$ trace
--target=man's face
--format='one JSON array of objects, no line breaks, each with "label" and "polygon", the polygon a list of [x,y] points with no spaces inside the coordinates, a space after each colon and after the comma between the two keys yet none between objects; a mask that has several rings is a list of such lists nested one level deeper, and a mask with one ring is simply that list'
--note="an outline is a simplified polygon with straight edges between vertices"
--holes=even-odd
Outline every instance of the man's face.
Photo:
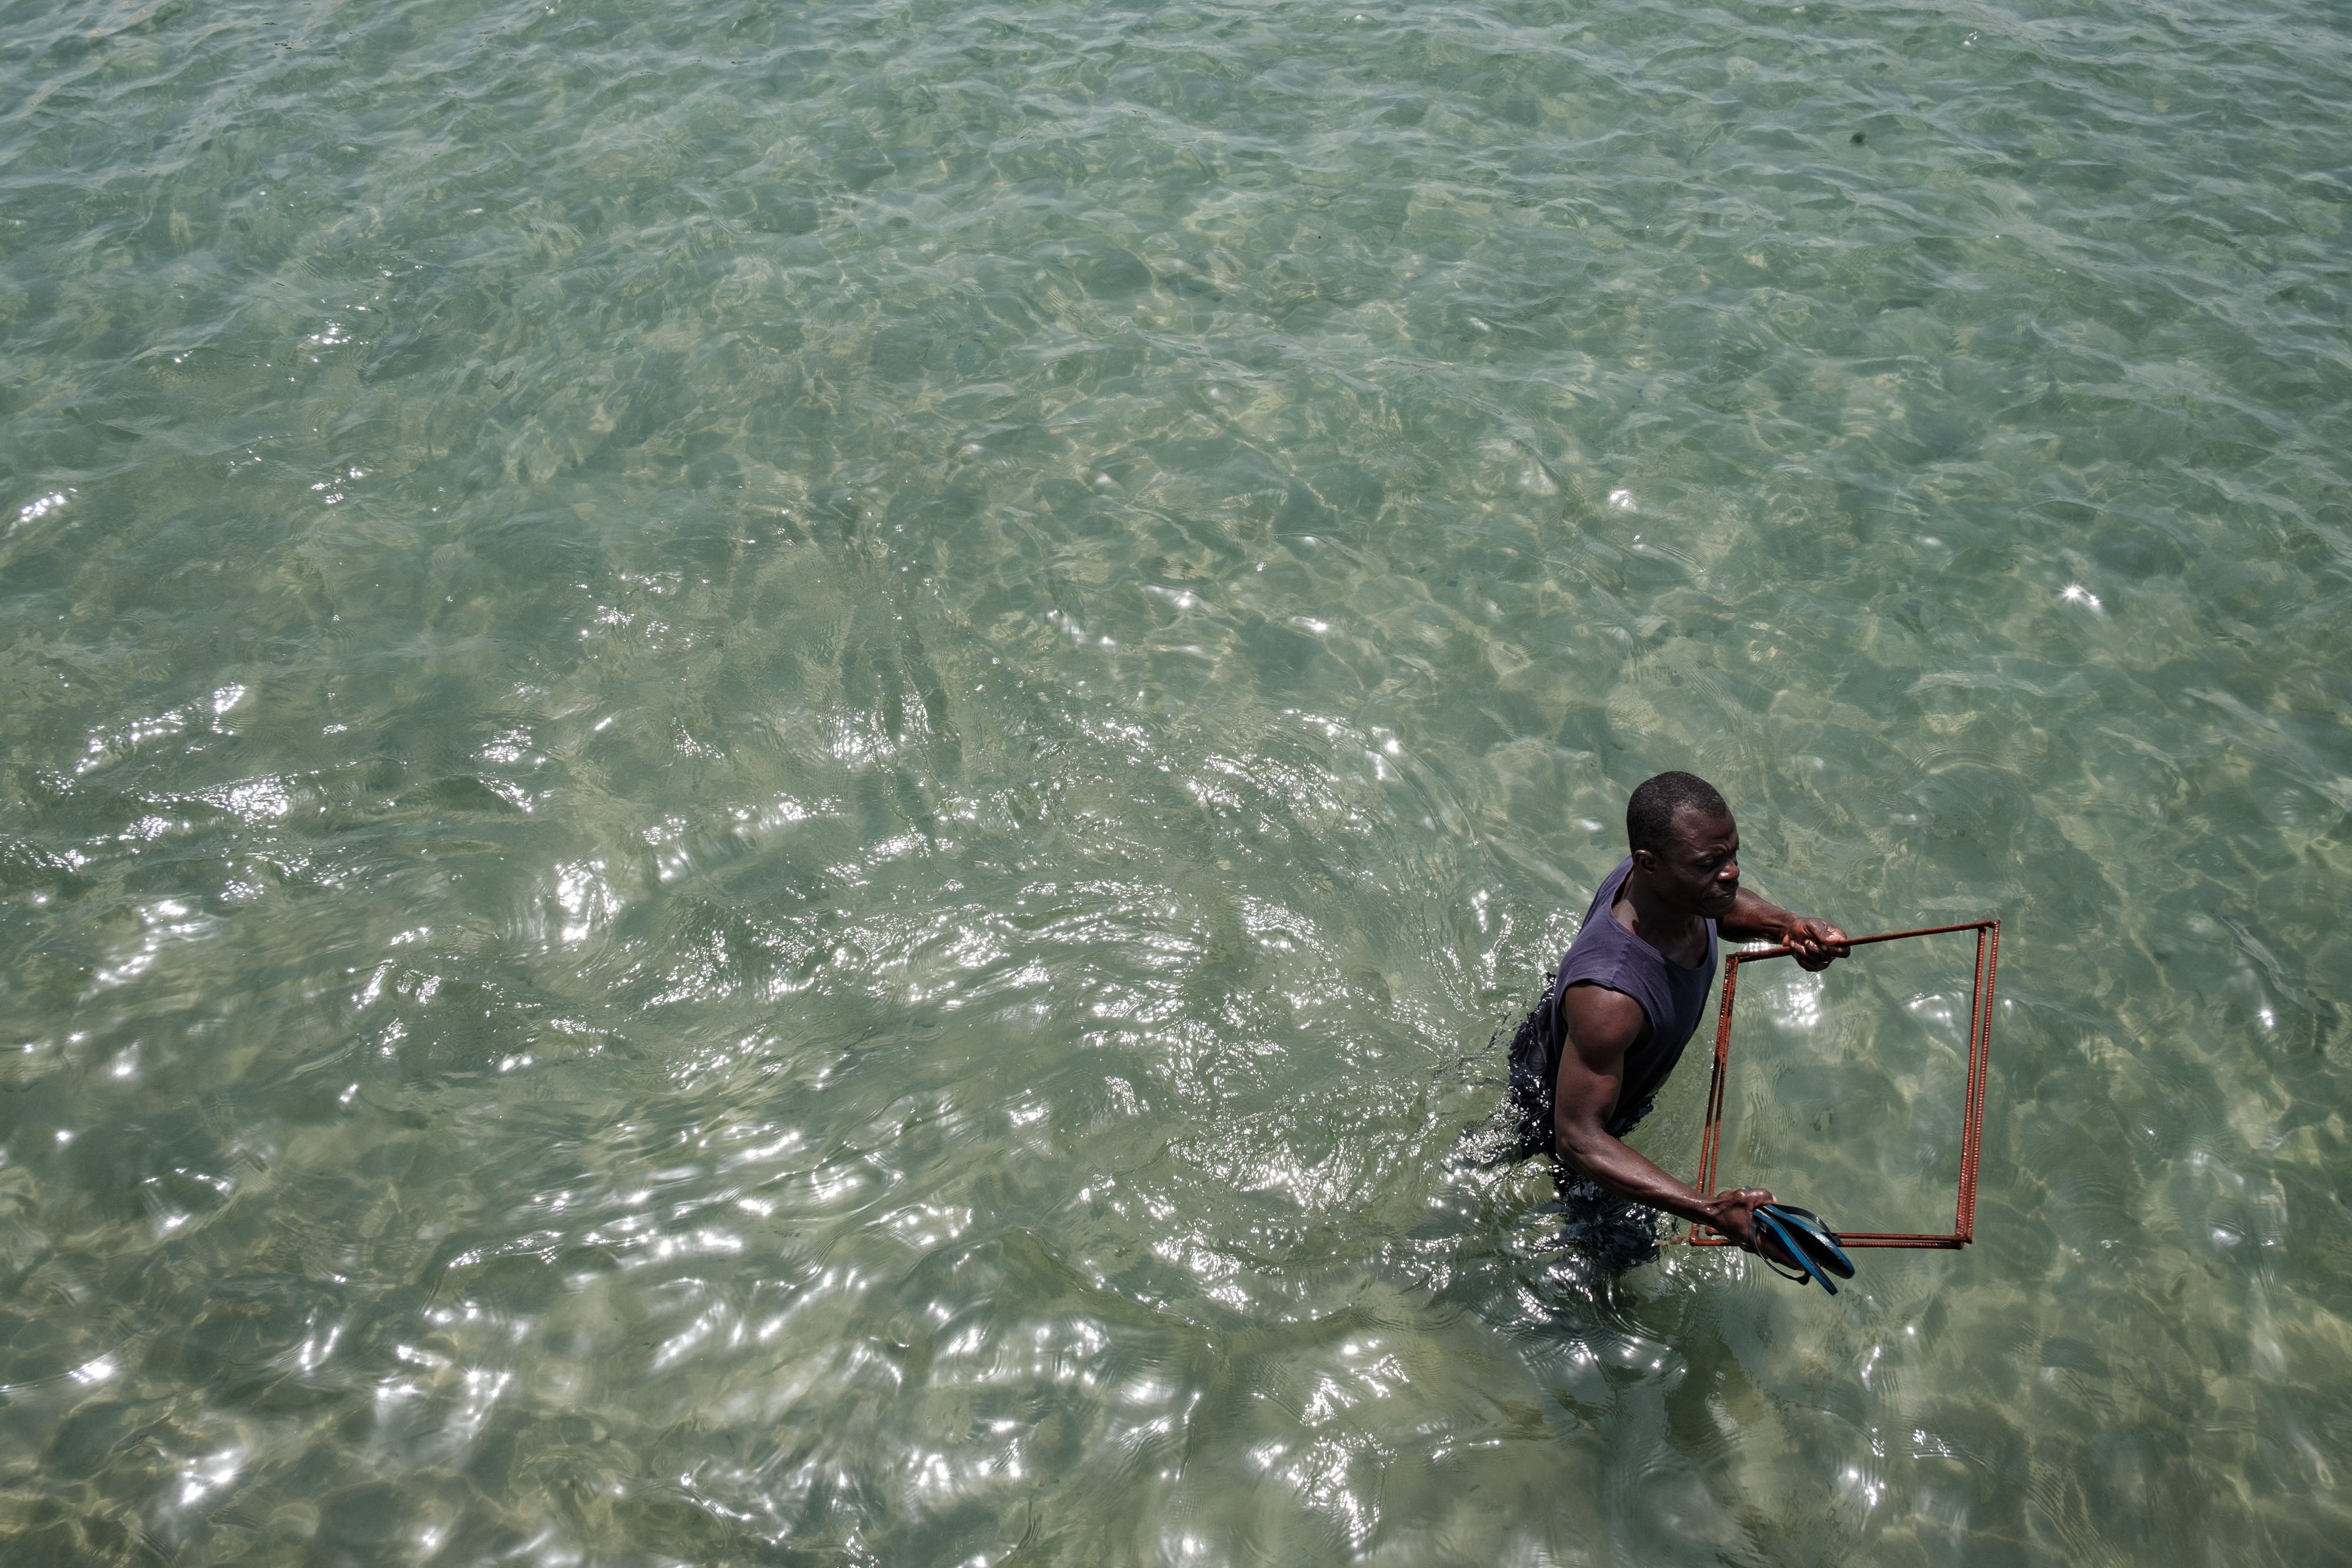
[{"label": "man's face", "polygon": [[1636,852],[1636,859],[1647,874],[1653,887],[1676,907],[1693,915],[1718,920],[1729,913],[1739,888],[1738,834],[1731,816],[1718,817],[1686,809],[1675,815],[1664,852]]}]

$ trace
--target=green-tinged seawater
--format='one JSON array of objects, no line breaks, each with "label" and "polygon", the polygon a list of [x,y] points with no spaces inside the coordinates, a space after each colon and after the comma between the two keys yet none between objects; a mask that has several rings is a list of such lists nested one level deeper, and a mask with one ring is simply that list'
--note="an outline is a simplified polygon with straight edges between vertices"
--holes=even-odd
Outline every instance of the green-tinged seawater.
[{"label": "green-tinged seawater", "polygon": [[[0,2],[0,1562],[197,1564],[2323,1564],[2342,1560],[2352,1477],[2352,20],[2319,0],[1969,4],[646,4]],[[1619,851],[1625,791],[1667,767],[1708,775],[1738,808],[1751,886],[1857,931],[2000,915],[2005,926],[1973,1248],[1874,1254],[1833,1301],[1712,1249],[1612,1279],[1554,1248],[1545,1172],[1448,1163],[1501,1096],[1500,1046]],[[1892,1228],[1948,1205],[1967,1021],[1966,944],[1748,981],[1725,1175]],[[1636,1144],[1691,1173],[1706,1087],[1703,1040]]]}]

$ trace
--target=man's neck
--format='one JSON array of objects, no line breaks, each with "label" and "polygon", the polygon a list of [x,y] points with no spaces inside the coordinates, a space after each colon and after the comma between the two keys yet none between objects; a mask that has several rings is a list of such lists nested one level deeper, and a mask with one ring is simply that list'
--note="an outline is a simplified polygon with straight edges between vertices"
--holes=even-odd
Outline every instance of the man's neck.
[{"label": "man's neck", "polygon": [[1623,927],[1674,962],[1696,967],[1690,955],[1695,948],[1703,960],[1706,934],[1703,916],[1675,909],[1662,901],[1637,868],[1626,878],[1612,913]]}]

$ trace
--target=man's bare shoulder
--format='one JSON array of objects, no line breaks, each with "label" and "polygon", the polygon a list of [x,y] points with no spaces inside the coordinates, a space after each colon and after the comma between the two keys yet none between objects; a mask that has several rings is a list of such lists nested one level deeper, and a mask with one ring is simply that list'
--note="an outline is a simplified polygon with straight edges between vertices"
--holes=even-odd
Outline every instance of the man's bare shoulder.
[{"label": "man's bare shoulder", "polygon": [[1648,1028],[1647,1014],[1639,1002],[1627,994],[1591,980],[1571,982],[1561,997],[1560,1009],[1569,1039],[1585,1058],[1621,1056],[1638,1044]]}]

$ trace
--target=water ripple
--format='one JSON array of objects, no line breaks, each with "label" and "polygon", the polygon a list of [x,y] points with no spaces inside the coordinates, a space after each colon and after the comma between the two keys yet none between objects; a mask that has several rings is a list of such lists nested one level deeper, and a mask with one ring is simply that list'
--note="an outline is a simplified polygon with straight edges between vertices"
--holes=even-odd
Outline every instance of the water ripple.
[{"label": "water ripple", "polygon": [[[0,324],[14,376],[0,401],[0,1521],[27,1560],[1421,1560],[1956,1558],[2133,1562],[2202,1546],[2320,1563],[2347,1354],[2334,1211],[2345,1064],[2347,430],[2343,27],[2310,5],[2016,14],[1766,8],[911,6],[186,9],[128,0],[71,12],[0,9]],[[1976,1247],[1957,1258],[1879,1252],[1834,1303],[1696,1249],[1620,1279],[1555,1249],[1541,1174],[1451,1157],[1500,1092],[1496,1051],[1610,862],[1625,788],[1670,765],[1715,776],[1738,803],[1758,885],[1861,929],[2000,913],[2008,924]],[[1759,990],[1727,1155],[1847,1207],[1948,1204],[1965,981],[1930,956]],[[1640,1141],[1687,1169],[1704,1093],[1686,1072]]]}]

